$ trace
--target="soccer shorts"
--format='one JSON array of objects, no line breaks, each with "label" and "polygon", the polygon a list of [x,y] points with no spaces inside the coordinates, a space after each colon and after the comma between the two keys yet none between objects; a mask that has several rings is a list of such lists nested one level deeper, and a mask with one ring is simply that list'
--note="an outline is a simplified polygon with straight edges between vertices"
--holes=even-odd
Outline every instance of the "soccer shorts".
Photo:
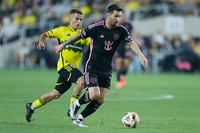
[{"label": "soccer shorts", "polygon": [[89,71],[84,74],[84,79],[85,83],[84,81],[85,88],[86,90],[90,87],[98,86],[103,88],[107,88],[110,89],[111,75],[110,73],[98,73],[93,71]]},{"label": "soccer shorts", "polygon": [[55,89],[61,93],[62,95],[65,92],[71,87],[72,83],[75,83],[78,79],[79,77],[83,76],[82,72],[77,68],[73,67],[74,66],[70,64],[66,66],[64,67],[66,68],[62,68],[59,72],[58,71],[59,75],[55,88]]}]

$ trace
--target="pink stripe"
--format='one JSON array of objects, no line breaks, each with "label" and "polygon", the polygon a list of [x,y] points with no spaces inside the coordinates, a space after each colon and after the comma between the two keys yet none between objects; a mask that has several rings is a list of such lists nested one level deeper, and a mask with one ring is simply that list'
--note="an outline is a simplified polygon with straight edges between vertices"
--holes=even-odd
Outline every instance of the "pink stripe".
[{"label": "pink stripe", "polygon": [[85,72],[87,75],[87,69],[89,61],[91,58],[91,56],[93,48],[93,39],[91,37],[90,46],[90,51],[88,59],[85,66]]},{"label": "pink stripe", "polygon": [[91,39],[90,44],[90,51],[89,56],[86,62],[85,67],[85,73],[84,71],[85,75],[85,80],[86,84],[89,84],[89,72],[87,72],[87,69],[89,61],[91,58],[91,56],[93,48],[93,39]]},{"label": "pink stripe", "polygon": [[90,29],[94,27],[104,25],[104,20],[103,20],[101,21],[100,21],[96,23],[89,25],[88,28]]},{"label": "pink stripe", "polygon": [[126,27],[122,25],[119,25],[124,29],[129,33]]},{"label": "pink stripe", "polygon": [[85,82],[88,86],[89,82],[89,73],[87,73],[89,72],[85,73]]}]

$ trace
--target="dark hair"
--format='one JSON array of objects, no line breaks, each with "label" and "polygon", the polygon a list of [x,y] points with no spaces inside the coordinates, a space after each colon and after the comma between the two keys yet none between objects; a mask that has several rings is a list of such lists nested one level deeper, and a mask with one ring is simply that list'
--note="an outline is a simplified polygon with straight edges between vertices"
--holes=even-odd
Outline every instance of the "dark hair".
[{"label": "dark hair", "polygon": [[78,14],[83,15],[83,12],[80,10],[75,8],[71,10],[70,13],[71,14],[77,13]]},{"label": "dark hair", "polygon": [[113,4],[109,5],[107,9],[107,13],[112,13],[114,11],[123,11],[122,7],[121,9],[117,4]]}]

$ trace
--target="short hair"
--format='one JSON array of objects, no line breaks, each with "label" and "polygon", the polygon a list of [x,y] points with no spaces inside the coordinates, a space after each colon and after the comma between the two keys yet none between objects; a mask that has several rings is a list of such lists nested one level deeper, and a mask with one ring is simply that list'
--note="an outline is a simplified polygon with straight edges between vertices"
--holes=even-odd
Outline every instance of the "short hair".
[{"label": "short hair", "polygon": [[123,11],[122,7],[121,9],[117,4],[113,4],[109,5],[107,9],[107,13],[113,13],[113,11]]},{"label": "short hair", "polygon": [[71,10],[70,13],[71,14],[77,13],[78,14],[83,15],[83,12],[80,10],[75,8]]}]

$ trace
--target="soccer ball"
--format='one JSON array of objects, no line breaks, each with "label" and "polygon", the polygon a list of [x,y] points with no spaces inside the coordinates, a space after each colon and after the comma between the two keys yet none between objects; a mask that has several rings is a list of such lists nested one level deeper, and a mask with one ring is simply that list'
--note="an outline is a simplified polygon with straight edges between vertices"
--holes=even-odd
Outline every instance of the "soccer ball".
[{"label": "soccer ball", "polygon": [[135,112],[128,112],[124,114],[122,118],[122,123],[124,126],[125,127],[131,128],[135,128],[139,125],[140,121],[139,115]]}]

